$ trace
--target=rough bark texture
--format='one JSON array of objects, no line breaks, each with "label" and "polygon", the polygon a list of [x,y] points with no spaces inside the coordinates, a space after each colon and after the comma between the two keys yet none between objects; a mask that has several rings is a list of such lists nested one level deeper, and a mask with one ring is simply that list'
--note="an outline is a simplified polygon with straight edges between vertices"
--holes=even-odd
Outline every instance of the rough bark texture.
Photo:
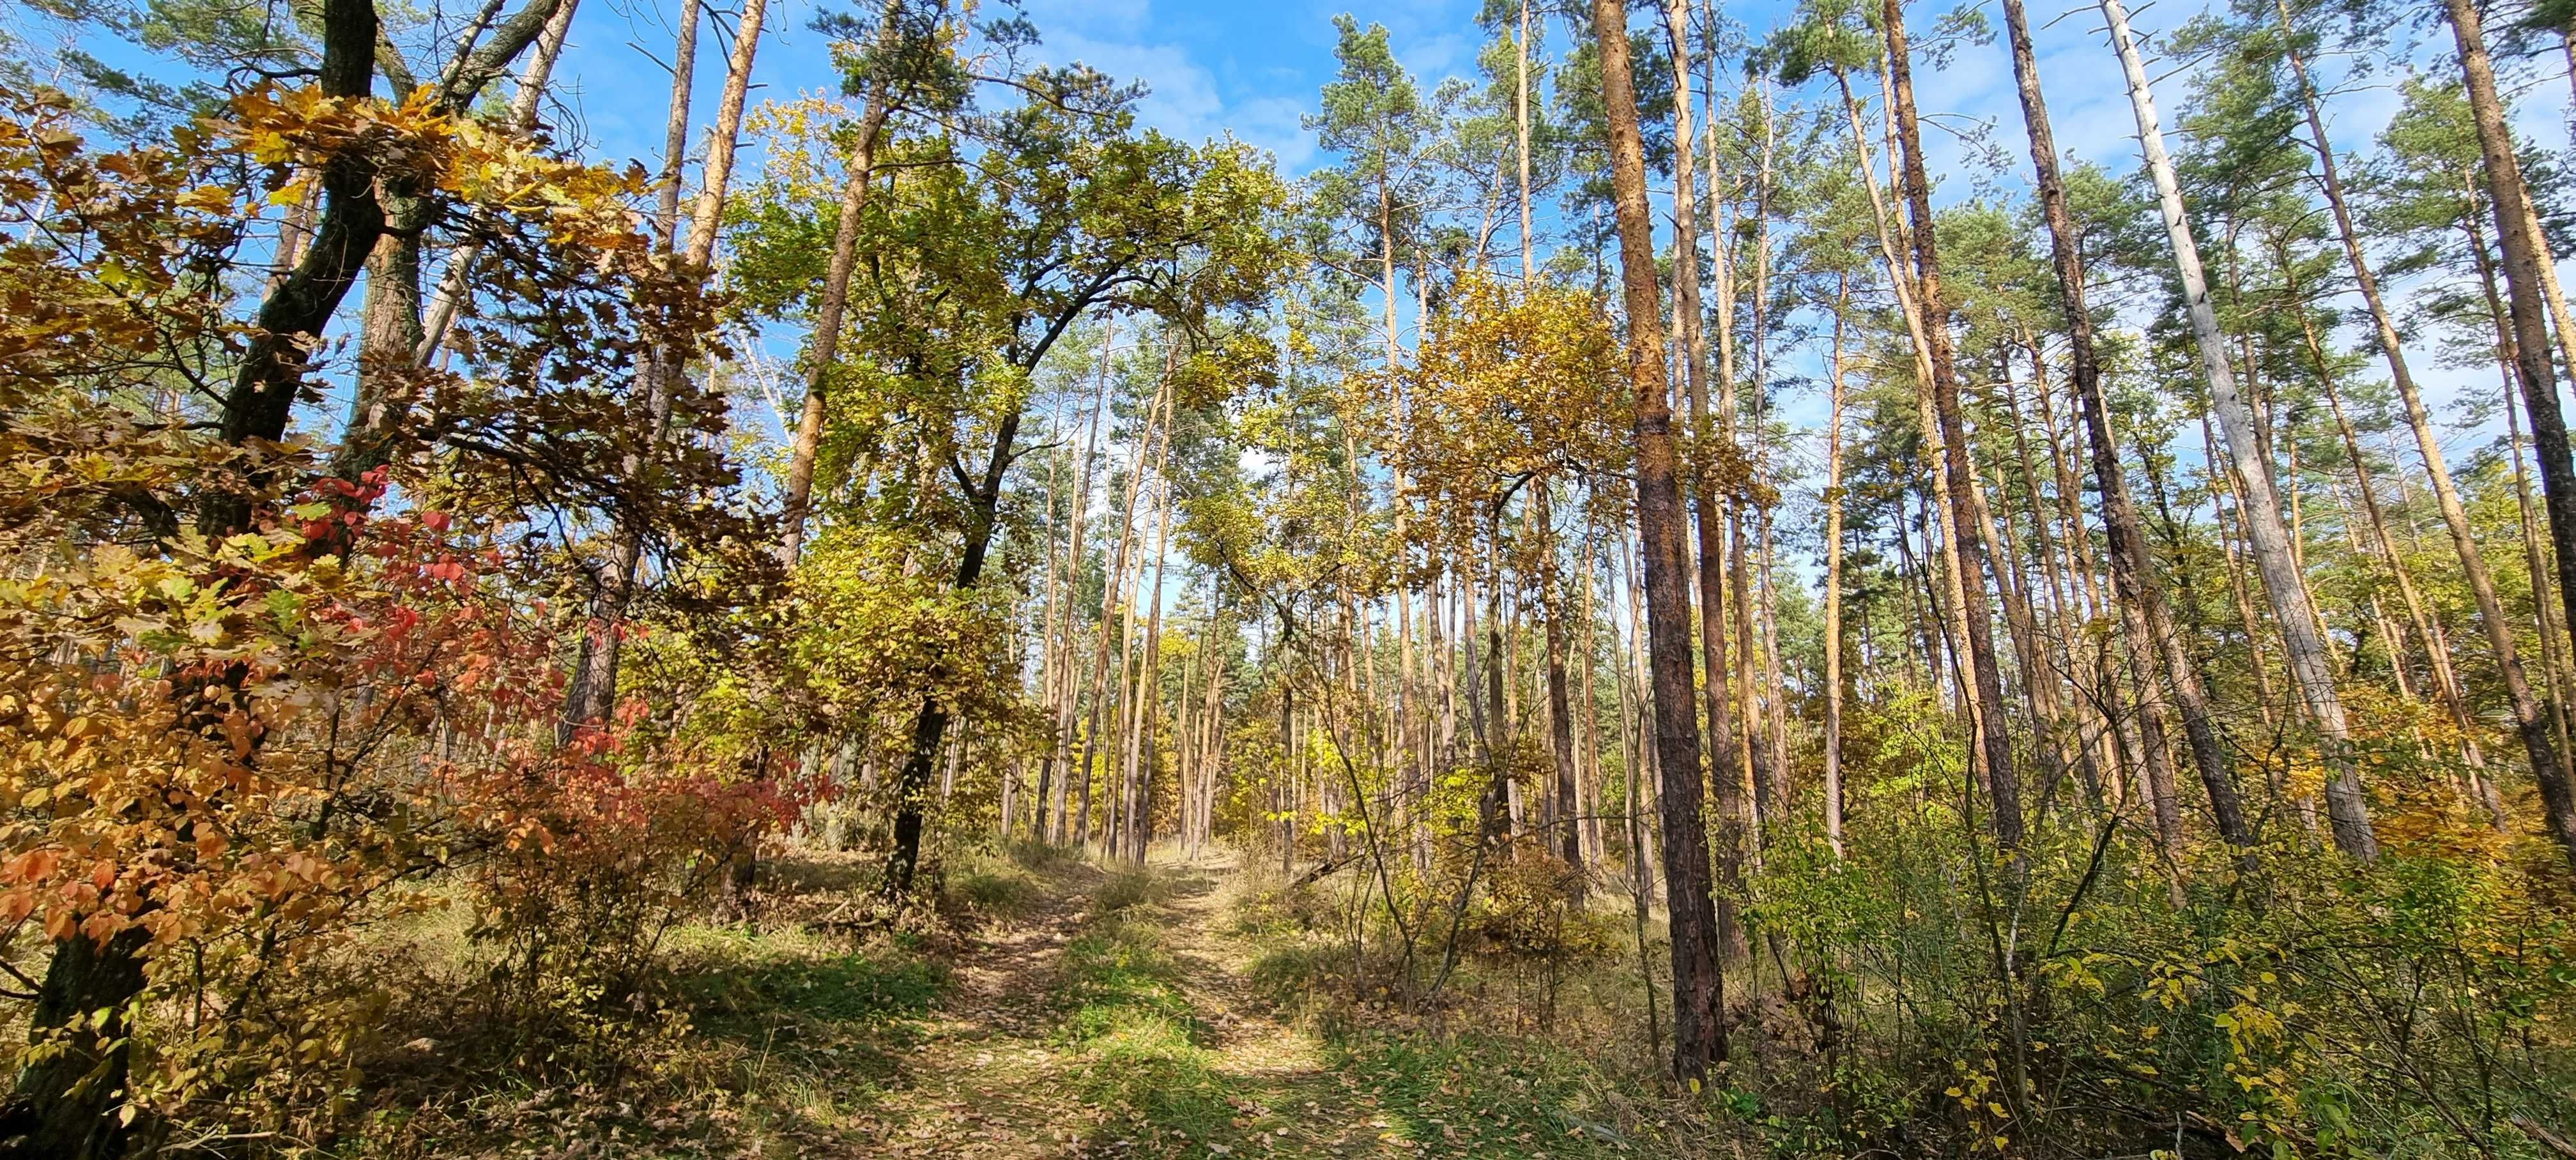
[{"label": "rough bark texture", "polygon": [[[2037,191],[2051,239],[2053,262],[2065,301],[2070,349],[2070,373],[2085,427],[2086,445],[2099,492],[2123,634],[2142,687],[2140,713],[2142,757],[2150,772],[2164,763],[2165,695],[2182,717],[2187,744],[2222,836],[2239,846],[2253,841],[2197,669],[2174,629],[2141,518],[2129,492],[2101,388],[2101,367],[2087,296],[2087,276],[2061,173],[2021,0],[2003,0],[2008,35],[2037,178]],[[2162,697],[2151,686],[2160,659],[2167,683]]]},{"label": "rough bark texture", "polygon": [[1624,12],[1616,0],[1593,0],[1593,15],[1601,54],[1628,338],[1628,367],[1636,398],[1634,433],[1638,523],[1644,551],[1645,589],[1666,878],[1670,901],[1674,990],[1674,1070],[1683,1077],[1698,1078],[1725,1056],[1722,993],[1703,824],[1699,734],[1694,711],[1686,551],[1676,449],[1672,438],[1652,222]]},{"label": "rough bark texture", "polygon": [[1932,403],[1943,443],[1944,472],[1948,478],[1959,564],[1958,582],[1967,637],[1963,643],[1983,712],[1978,723],[1987,765],[1995,835],[2002,846],[2016,849],[2024,839],[2018,773],[2003,709],[2002,682],[1992,642],[1992,619],[1984,588],[1989,555],[1975,503],[1974,482],[1941,288],[1937,244],[1913,98],[1910,62],[1900,0],[1883,0],[1882,11],[1894,99],[1894,118],[1904,161],[1903,181],[1913,220],[1916,297],[1931,366]]},{"label": "rough bark texture", "polygon": [[[1735,898],[1741,894],[1743,863],[1748,842],[1749,804],[1741,789],[1742,756],[1735,734],[1725,608],[1724,510],[1707,473],[1698,473],[1691,480],[1701,646],[1709,736],[1708,752],[1717,808],[1715,843],[1717,900],[1713,903],[1719,947],[1729,958],[1741,954],[1746,944],[1736,920]],[[1696,214],[1697,190],[1690,109],[1686,11],[1681,0],[1667,0],[1665,16],[1675,74],[1676,195],[1674,210],[1677,261],[1674,266],[1675,297],[1692,427],[1703,439],[1715,439],[1725,420],[1711,414],[1706,379],[1709,353],[1702,327]]]}]

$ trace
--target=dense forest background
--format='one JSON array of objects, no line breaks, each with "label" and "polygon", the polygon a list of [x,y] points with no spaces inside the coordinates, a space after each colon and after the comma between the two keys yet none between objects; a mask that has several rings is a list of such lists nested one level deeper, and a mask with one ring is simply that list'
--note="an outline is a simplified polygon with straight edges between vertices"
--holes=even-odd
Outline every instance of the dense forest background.
[{"label": "dense forest background", "polygon": [[2195,12],[1987,4],[1488,1],[1424,46],[1362,16],[1316,16],[1330,77],[1285,105],[1106,46],[1008,4],[875,0],[821,10],[566,0],[37,0],[0,14],[0,1018],[10,1048],[0,1156],[1431,1155],[2576,1157],[2575,464],[2562,403],[2576,344],[2556,257],[2575,244],[2576,9],[2558,0],[2232,0]]}]

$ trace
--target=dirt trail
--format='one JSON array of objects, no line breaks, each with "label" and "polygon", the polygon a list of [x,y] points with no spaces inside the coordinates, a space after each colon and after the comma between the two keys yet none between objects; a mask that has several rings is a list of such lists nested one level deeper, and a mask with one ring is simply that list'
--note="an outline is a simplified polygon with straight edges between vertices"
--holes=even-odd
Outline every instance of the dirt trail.
[{"label": "dirt trail", "polygon": [[1304,1156],[1409,1155],[1390,1132],[1392,1126],[1376,1098],[1343,1073],[1331,1068],[1314,1037],[1279,1020],[1247,979],[1243,946],[1224,934],[1217,886],[1236,868],[1230,856],[1193,863],[1175,863],[1164,870],[1171,881],[1160,908],[1175,920],[1169,929],[1168,950],[1186,969],[1183,990],[1216,1034],[1214,1068],[1245,1094],[1237,1099],[1242,1135],[1223,1155]]},{"label": "dirt trail", "polygon": [[1084,1062],[1048,1041],[1054,1024],[1047,1002],[1065,945],[1078,933],[1101,874],[1085,864],[1058,871],[1049,881],[1050,895],[1017,920],[975,933],[955,959],[954,984],[921,1029],[923,1039],[902,1066],[904,1081],[884,1102],[868,1155],[893,1157],[1024,1158],[1077,1156],[1080,1123],[1069,1117],[1069,1088]]},{"label": "dirt trail", "polygon": [[955,984],[921,1027],[922,1039],[901,1064],[902,1076],[876,1109],[865,1155],[980,1160],[1078,1160],[1101,1157],[1374,1156],[1418,1155],[1398,1144],[1373,1096],[1330,1067],[1316,1039],[1278,1019],[1246,979],[1244,949],[1224,933],[1220,886],[1233,867],[1226,859],[1153,863],[1151,899],[1127,913],[1152,922],[1166,952],[1181,968],[1179,986],[1196,1018],[1209,1030],[1208,1061],[1236,1114],[1222,1133],[1194,1141],[1128,1139],[1081,1099],[1083,1079],[1098,1060],[1061,1036],[1049,998],[1062,979],[1065,948],[1095,919],[1094,896],[1108,876],[1086,864],[1051,872],[1049,897],[1014,923],[976,934],[956,956]]}]

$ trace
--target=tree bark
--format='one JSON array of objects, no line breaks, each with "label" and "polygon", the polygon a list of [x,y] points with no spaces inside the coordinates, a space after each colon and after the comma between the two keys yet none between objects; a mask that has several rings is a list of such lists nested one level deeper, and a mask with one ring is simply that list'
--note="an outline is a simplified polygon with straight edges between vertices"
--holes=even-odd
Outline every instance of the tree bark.
[{"label": "tree bark", "polygon": [[1883,0],[1882,11],[1894,97],[1893,115],[1904,162],[1903,181],[1913,220],[1916,297],[1931,366],[1932,403],[1944,446],[1943,455],[1953,506],[1966,649],[1977,695],[1985,710],[1978,722],[1986,757],[1996,839],[2004,848],[2017,849],[2024,842],[2018,772],[2003,711],[2001,675],[1993,649],[1992,620],[1983,579],[1990,557],[1974,507],[1973,476],[1941,287],[1937,241],[1913,98],[1910,58],[1903,22],[1902,0]]},{"label": "tree bark", "polygon": [[2377,856],[2378,843],[2353,753],[2349,728],[2316,612],[2282,518],[2269,464],[2262,454],[2252,414],[2237,390],[2173,167],[2165,152],[2161,128],[2142,61],[2120,0],[2101,1],[2126,76],[2146,164],[2155,185],[2212,397],[2233,467],[2242,481],[2246,529],[2283,644],[2289,671],[2320,742],[2329,772],[2324,793],[2336,844],[2348,855],[2367,862]]},{"label": "tree bark", "polygon": [[1826,545],[1826,574],[1824,596],[1824,723],[1822,787],[1824,825],[1829,844],[1837,858],[1843,856],[1844,807],[1842,777],[1843,688],[1842,621],[1843,536],[1842,433],[1845,394],[1844,357],[1850,279],[1847,273],[1838,276],[1831,345],[1826,366],[1830,397],[1825,459]]},{"label": "tree bark", "polygon": [[[351,481],[390,461],[405,422],[410,377],[426,347],[422,286],[426,232],[436,221],[438,208],[431,191],[410,175],[379,175],[376,195],[386,216],[385,227],[368,258],[360,342],[362,354],[351,413],[329,471]],[[429,88],[433,109],[460,116],[522,51],[546,37],[558,48],[576,0],[534,0],[493,29],[493,40],[479,45],[471,35],[461,42],[434,86],[415,81],[390,44],[379,41],[376,62],[405,99],[417,88]],[[543,75],[537,74],[534,90],[524,84],[516,104],[529,110],[513,122],[521,126],[534,121],[534,91],[543,87]]]},{"label": "tree bark", "polygon": [[[729,184],[767,0],[746,0],[739,21],[685,245],[677,255],[684,268],[704,272],[711,264]],[[573,729],[604,720],[615,710],[625,620],[631,607],[642,568],[643,529],[629,526],[621,529],[613,560],[594,607],[582,657],[577,664],[567,724]],[[674,385],[685,372],[686,352],[667,347],[648,353],[641,368],[654,444],[659,444],[671,405]],[[676,240],[679,166],[684,162],[689,82],[676,75],[671,105],[676,149],[666,140],[666,180],[657,210],[666,240]],[[626,472],[631,479],[644,473],[640,457],[630,455]]]},{"label": "tree bark", "polygon": [[[2558,561],[2576,560],[2576,459],[2571,456],[2542,307],[2544,268],[2532,210],[2486,49],[2479,14],[2472,0],[2445,0],[2458,48],[2500,243],[2515,347],[2515,360],[2540,472],[2552,546]],[[2565,775],[2543,777],[2535,767],[2548,824],[2574,864],[2576,860],[2576,785]],[[2569,624],[2576,624],[2576,586],[2560,585]],[[2523,730],[2527,748],[2537,730]]]},{"label": "tree bark", "polygon": [[831,255],[809,347],[806,389],[792,443],[780,518],[786,526],[779,557],[789,568],[796,564],[806,532],[814,469],[828,407],[828,388],[844,318],[862,220],[873,181],[873,159],[877,141],[889,113],[883,84],[873,86],[853,144]]},{"label": "tree bark", "polygon": [[[2116,602],[2120,605],[2123,634],[2139,684],[2140,757],[2153,794],[2157,780],[2169,786],[2173,779],[2167,745],[2166,695],[2182,717],[2187,744],[2222,837],[2242,848],[2253,840],[2209,707],[2199,670],[2176,632],[2141,518],[2132,500],[2101,388],[2101,366],[2088,296],[2088,278],[2069,206],[2021,0],[2003,0],[2007,29],[2043,214],[2050,233],[2053,263],[2063,296],[2070,343],[2070,376],[2085,427],[2086,443],[2099,492]],[[2152,686],[2160,660],[2167,683],[2162,695]]]},{"label": "tree bark", "polygon": [[[1735,732],[1727,638],[1722,505],[1707,471],[1693,473],[1690,483],[1696,537],[1700,638],[1705,679],[1711,777],[1716,790],[1716,898],[1712,904],[1719,951],[1729,959],[1742,954],[1746,942],[1736,918],[1749,825],[1748,806],[1740,787],[1742,757]],[[1706,375],[1709,353],[1702,325],[1696,208],[1698,195],[1689,100],[1690,80],[1685,0],[1666,0],[1665,17],[1674,68],[1676,175],[1674,284],[1692,431],[1704,442],[1713,442],[1729,425],[1726,417],[1711,415]],[[1662,368],[1661,343],[1657,346],[1657,367]]]},{"label": "tree bark", "polygon": [[1144,471],[1144,458],[1170,388],[1168,368],[1137,432],[1131,456],[1118,545],[1114,553],[1098,621],[1091,678],[1093,697],[1080,762],[1066,773],[1069,778],[1079,778],[1078,813],[1072,837],[1075,844],[1087,843],[1091,834],[1092,764],[1100,743],[1109,693],[1108,672],[1113,594],[1125,592],[1134,531],[1134,507]]},{"label": "tree bark", "polygon": [[1635,391],[1634,441],[1638,524],[1644,550],[1649,642],[1662,803],[1665,873],[1670,902],[1675,1002],[1674,1071],[1683,1078],[1698,1079],[1725,1056],[1722,990],[1703,824],[1699,735],[1693,707],[1690,612],[1678,459],[1671,433],[1653,230],[1624,11],[1618,0],[1593,0],[1593,16],[1600,52],[1620,247],[1629,375]]}]

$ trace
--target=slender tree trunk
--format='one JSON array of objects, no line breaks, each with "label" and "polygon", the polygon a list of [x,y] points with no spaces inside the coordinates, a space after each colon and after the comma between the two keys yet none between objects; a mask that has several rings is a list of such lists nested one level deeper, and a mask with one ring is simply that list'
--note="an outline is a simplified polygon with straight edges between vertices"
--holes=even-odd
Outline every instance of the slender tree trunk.
[{"label": "slender tree trunk", "polygon": [[1653,230],[1624,11],[1615,0],[1594,0],[1593,13],[1600,50],[1628,333],[1628,365],[1636,397],[1634,431],[1638,522],[1643,548],[1662,803],[1665,873],[1670,903],[1675,1001],[1674,1071],[1695,1080],[1725,1057],[1722,986],[1703,825],[1699,736],[1694,713],[1685,527],[1676,450],[1672,439]]},{"label": "slender tree trunk", "polygon": [[[1728,521],[1728,578],[1736,643],[1738,707],[1753,788],[1752,856],[1757,866],[1781,810],[1780,769],[1767,725],[1759,624],[1761,596],[1756,586],[1746,524],[1763,518],[1756,506],[1739,502],[1731,508]],[[1764,435],[1759,422],[1767,395],[1767,301],[1769,262],[1768,208],[1771,174],[1769,150],[1769,109],[1763,104],[1765,150],[1753,186],[1751,342],[1753,421],[1748,440],[1735,437],[1733,429],[1739,415],[1732,369],[1721,377],[1719,419],[1731,445],[1750,444],[1744,460],[1757,480],[1762,469],[1758,454]],[[1731,274],[1721,273],[1721,327],[1732,326],[1734,284]]]},{"label": "slender tree trunk", "polygon": [[1578,904],[1583,897],[1585,884],[1570,683],[1567,668],[1566,602],[1556,560],[1553,511],[1548,481],[1543,477],[1532,482],[1533,514],[1549,557],[1540,572],[1545,589],[1542,613],[1546,655],[1546,699],[1554,776],[1551,824],[1562,829],[1549,837],[1569,867],[1569,890]]},{"label": "slender tree trunk", "polygon": [[[2182,717],[2187,743],[2222,836],[2240,847],[2253,841],[2208,705],[2199,670],[2175,629],[2140,516],[2130,494],[2101,387],[2101,369],[2088,296],[2088,279],[2065,190],[2021,0],[2004,0],[2003,8],[2043,215],[2050,233],[2054,266],[2066,305],[2072,381],[2101,504],[2112,579],[2127,648],[2140,683],[2139,714],[2142,772],[2151,780],[2172,784],[2165,712],[2167,696]],[[2161,659],[2166,687],[2159,696],[2152,676]]]},{"label": "slender tree trunk", "polygon": [[1518,13],[1518,30],[1514,39],[1516,58],[1515,83],[1515,118],[1521,272],[1524,288],[1535,283],[1535,265],[1531,169],[1530,62],[1530,0],[1521,0]]},{"label": "slender tree trunk", "polygon": [[1105,711],[1110,697],[1108,674],[1111,623],[1116,609],[1112,607],[1111,595],[1125,592],[1134,531],[1134,508],[1145,465],[1145,456],[1171,386],[1168,366],[1136,434],[1130,458],[1118,545],[1114,553],[1097,628],[1090,684],[1094,691],[1079,764],[1067,773],[1069,777],[1079,778],[1078,811],[1073,837],[1075,844],[1088,843],[1091,834],[1092,768],[1095,754],[1100,748]]},{"label": "slender tree trunk", "polygon": [[[2479,15],[2473,0],[2444,0],[2454,30],[2472,113],[2478,132],[2490,204],[2496,218],[2516,350],[2516,366],[2531,427],[2556,558],[2562,562],[2576,558],[2576,459],[2571,457],[2540,300],[2549,276],[2531,207],[2483,39]],[[2534,770],[2551,830],[2576,863],[2576,785],[2554,762],[2547,776],[2536,764]],[[2576,586],[2560,585],[2570,624],[2576,624]],[[2523,729],[2527,748],[2539,730]]]},{"label": "slender tree trunk", "polygon": [[[2373,476],[2355,430],[2345,410],[2321,342],[2305,303],[2298,302],[2294,266],[2284,263],[2283,270],[2290,279],[2291,307],[2299,316],[2303,340],[2353,471],[2355,490],[2370,533],[2368,545],[2380,557],[2397,589],[2411,625],[2423,642],[2435,690],[2461,733],[2460,746],[2479,800],[2496,824],[2502,826],[2501,808],[2488,777],[2484,755],[2476,737],[2477,723],[2453,666],[2434,611],[2428,608],[2401,556],[2378,501]],[[2517,686],[2531,713],[2530,721],[2547,762],[2534,765],[2536,770],[2556,767],[2556,751],[2546,723],[2530,700],[2530,689],[2520,676],[2519,659],[2507,654],[2504,662],[2511,666],[2508,684]],[[2391,662],[2402,682],[2404,671],[2403,649],[2391,647]]]},{"label": "slender tree trunk", "polygon": [[[339,151],[319,168],[320,216],[293,267],[271,281],[223,405],[219,436],[227,446],[284,439],[309,366],[308,356],[362,270],[386,226],[386,210],[376,195],[378,166],[366,148]],[[374,0],[326,0],[321,6],[324,44],[317,89],[326,97],[369,99],[379,30]],[[245,490],[210,489],[200,502],[199,526],[211,535],[228,534],[251,526],[251,499]]]},{"label": "slender tree trunk", "polygon": [[[745,0],[702,172],[701,188],[692,210],[688,239],[679,256],[685,269],[704,271],[710,267],[720,226],[767,0]],[[573,687],[572,709],[566,723],[573,728],[604,721],[615,709],[625,619],[631,607],[642,565],[642,528],[621,528],[609,570],[595,603]],[[684,351],[666,348],[648,354],[640,368],[657,445],[669,413],[674,383],[686,372]],[[688,96],[686,82],[675,80],[672,114],[682,146],[671,151],[672,158],[684,158]],[[666,239],[676,230],[677,172],[664,187],[661,214]],[[640,456],[630,455],[626,471],[631,478],[644,473]]]},{"label": "slender tree trunk", "polygon": [[1844,681],[1843,676],[1843,528],[1842,439],[1845,392],[1844,370],[1847,309],[1849,304],[1850,276],[1846,272],[1837,276],[1837,294],[1833,312],[1831,348],[1826,366],[1830,397],[1825,456],[1826,550],[1823,645],[1824,659],[1824,723],[1822,788],[1824,825],[1829,844],[1838,858],[1844,854],[1843,835],[1844,814],[1842,757]]},{"label": "slender tree trunk", "polygon": [[[827,411],[829,388],[853,274],[862,220],[874,178],[873,161],[877,142],[888,114],[887,97],[882,83],[873,85],[852,148],[831,254],[808,353],[806,389],[791,447],[781,517],[787,528],[780,549],[781,561],[790,568],[796,563],[806,532],[814,469]],[[891,26],[897,5],[890,5],[886,23]]]},{"label": "slender tree trunk", "polygon": [[1584,855],[1588,867],[1602,867],[1606,859],[1603,822],[1605,782],[1598,724],[1598,622],[1596,610],[1596,525],[1587,514],[1583,550],[1579,572],[1584,584],[1578,629],[1580,643],[1582,726],[1580,788],[1583,794],[1583,821]]},{"label": "slender tree trunk", "polygon": [[[1927,326],[1902,254],[1901,224],[1881,194],[1858,104],[1844,72],[1834,73],[1855,147],[1855,161],[1873,210],[1873,227],[1910,341],[1918,384],[1929,384],[1933,374]],[[1968,630],[1963,617],[1954,536],[1944,535],[1939,546],[1946,567],[1936,584],[1928,555],[1922,579],[1933,616],[1921,621],[1925,637],[1924,655],[1930,679],[1937,689],[1945,672],[1940,637],[1945,633],[1950,641],[1965,642]],[[1955,665],[1952,672],[1964,717],[1976,731],[1985,714],[1972,673]],[[1927,394],[1918,388],[1916,399],[1927,459],[1942,460],[1942,437]],[[1926,472],[1946,531],[1953,511],[1947,474],[1937,469]],[[1968,760],[1982,783],[1987,768],[1982,747],[1971,746]],[[1898,167],[1891,143],[1890,167]],[[1933,544],[1927,527],[1927,550]],[[1945,587],[1950,600],[1940,599]]]},{"label": "slender tree trunk", "polygon": [[[2318,157],[2321,181],[2355,285],[2364,300],[2455,551],[2474,598],[2520,736],[2536,779],[2567,779],[2566,753],[2551,723],[2557,712],[2556,697],[2548,698],[2550,713],[2544,714],[2521,663],[2513,632],[2432,428],[2431,418],[2405,359],[2402,342],[2361,244],[2345,199],[2331,143],[2326,134],[2318,99],[2283,0],[2275,0],[2274,8],[2284,33],[2285,54],[2299,87],[2302,109]],[[2466,714],[2456,678],[2449,676],[2447,656],[2437,660],[2456,714]],[[2338,420],[2350,441],[2349,424],[2343,424],[2338,405]],[[2385,526],[2377,527],[2386,542]],[[2482,243],[2478,257],[2486,260]]]},{"label": "slender tree trunk", "polygon": [[[2050,522],[2041,502],[2041,479],[2012,376],[2013,343],[2004,343],[1996,348],[1997,376],[1994,389],[2000,394],[2011,433],[2024,499],[2023,509],[2032,530],[2033,542],[2031,557],[2046,584],[2051,631],[2041,632],[2034,618],[2034,655],[2041,669],[2027,674],[2026,679],[2044,685],[2050,692],[2050,715],[2059,730],[2073,729],[2074,736],[2063,739],[2073,751],[2073,763],[2091,793],[2099,797],[2106,782],[2088,741],[2081,686],[2072,690],[2078,706],[2070,721],[2055,701],[2062,675],[2077,672],[2076,648],[2069,639],[2068,625],[2076,618]],[[2007,537],[2012,538],[2010,513],[2003,518]],[[2011,551],[2018,569],[2022,554],[2016,546]]]},{"label": "slender tree trunk", "polygon": [[2570,746],[2565,694],[2570,685],[2567,659],[2553,610],[2551,561],[2554,554],[2534,505],[2528,467],[2524,459],[2519,406],[2518,354],[2511,321],[2498,282],[2498,274],[2482,230],[2474,171],[2461,174],[2465,198],[2459,222],[2479,273],[2483,298],[2497,341],[2496,352],[2513,459],[2518,514],[2533,596],[2534,625],[2541,644],[2557,751],[2576,760],[2576,746]]},{"label": "slender tree trunk", "polygon": [[1979,702],[1985,707],[1978,723],[1988,770],[1995,833],[1999,845],[2016,850],[2023,842],[2019,779],[2003,709],[2001,676],[1993,648],[1991,618],[1984,585],[1989,553],[1974,506],[1973,475],[1950,344],[1948,314],[1942,298],[1937,243],[1914,106],[1910,56],[1903,23],[1902,0],[1883,0],[1882,14],[1894,100],[1893,116],[1904,161],[1904,186],[1912,217],[1917,302],[1931,365],[1932,404],[1939,426],[1953,509],[1966,648]]},{"label": "slender tree trunk", "polygon": [[[350,417],[329,468],[335,476],[352,480],[390,461],[407,417],[410,395],[416,392],[417,352],[426,348],[422,289],[426,238],[439,210],[433,190],[408,171],[379,174],[375,194],[386,220],[369,257],[360,326],[361,357]],[[396,48],[380,40],[375,62],[405,99],[427,89],[432,110],[461,115],[530,43],[547,37],[561,15],[567,25],[573,0],[534,0],[507,20],[492,26],[500,5],[488,4],[433,83],[424,84],[412,76]],[[523,91],[527,122],[534,122],[533,98]],[[495,35],[486,43],[480,34],[487,29]]]},{"label": "slender tree trunk", "polygon": [[[1129,726],[1125,780],[1133,789],[1128,798],[1127,850],[1132,860],[1141,865],[1145,856],[1145,842],[1151,827],[1142,807],[1149,794],[1152,769],[1150,762],[1139,768],[1141,737],[1152,734],[1160,701],[1159,661],[1164,585],[1171,520],[1175,494],[1167,477],[1161,480],[1153,585],[1139,597],[1150,602],[1144,654]],[[1157,476],[1161,476],[1168,460],[1168,438],[1157,453]]]},{"label": "slender tree trunk", "polygon": [[[1739,787],[1741,760],[1734,727],[1724,599],[1723,513],[1708,473],[1698,472],[1690,480],[1697,552],[1696,569],[1712,778],[1716,790],[1717,822],[1715,838],[1717,898],[1712,905],[1719,952],[1730,959],[1742,954],[1746,941],[1736,919],[1736,899],[1742,892],[1742,871],[1747,841],[1749,805]],[[1714,440],[1728,425],[1725,418],[1711,415],[1705,376],[1709,353],[1702,325],[1696,208],[1698,198],[1689,96],[1690,82],[1686,0],[1665,0],[1666,26],[1675,73],[1676,194],[1673,207],[1677,256],[1673,274],[1691,426],[1702,440]],[[1659,340],[1656,367],[1664,365]]]},{"label": "slender tree trunk", "polygon": [[[536,51],[513,96],[510,122],[519,133],[532,133],[537,126],[542,99],[578,8],[578,0],[562,0],[539,36]],[[448,261],[439,288],[428,309],[419,345],[412,356],[415,365],[428,365],[446,341],[462,303],[469,294],[473,275],[483,249],[480,239],[467,241]]]},{"label": "slender tree trunk", "polygon": [[[1110,380],[1109,368],[1116,332],[1114,319],[1104,327],[1093,398],[1070,516],[1064,582],[1067,591],[1060,643],[1056,646],[1063,660],[1065,684],[1054,720],[1054,738],[1049,761],[1041,769],[1040,808],[1048,820],[1041,838],[1058,844],[1067,840],[1066,787],[1076,773],[1072,747],[1084,690],[1076,675],[1077,641],[1073,603],[1086,551],[1087,514]],[[1101,679],[1096,665],[1091,686],[1095,698]]]},{"label": "slender tree trunk", "polygon": [[2230,458],[2243,483],[2248,537],[2272,607],[2293,681],[2319,738],[2329,770],[2325,795],[2336,844],[2348,855],[2366,861],[2377,857],[2378,843],[2352,749],[2350,732],[2305,577],[2298,571],[2267,461],[2261,454],[2252,413],[2238,394],[2172,165],[2166,156],[2161,129],[2142,61],[2120,0],[2100,2],[2126,75],[2146,165],[2155,184],[2219,423],[2225,430]]}]

